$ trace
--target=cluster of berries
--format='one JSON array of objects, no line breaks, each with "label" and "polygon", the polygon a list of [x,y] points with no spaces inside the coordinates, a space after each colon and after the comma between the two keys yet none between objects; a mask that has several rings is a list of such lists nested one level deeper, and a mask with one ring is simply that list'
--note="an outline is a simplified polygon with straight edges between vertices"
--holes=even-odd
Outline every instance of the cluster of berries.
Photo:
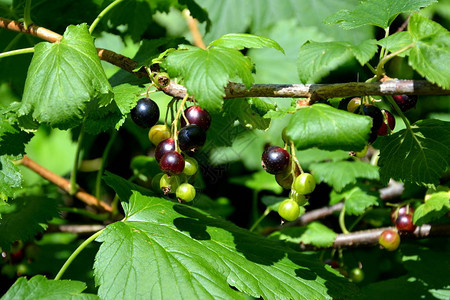
[{"label": "cluster of berries", "polygon": [[[361,104],[361,98],[346,98],[341,100],[338,108],[344,110],[354,113],[370,116],[373,119],[371,131],[369,138],[369,143],[373,143],[378,136],[384,136],[390,133],[395,127],[395,119],[391,112],[387,110],[381,109],[371,104]],[[396,103],[403,112],[415,107],[417,101],[417,96],[399,95],[394,95],[393,98]]]},{"label": "cluster of berries", "polygon": [[396,230],[387,230],[383,231],[379,238],[379,244],[389,251],[393,251],[397,249],[400,243],[400,234],[410,234],[415,231],[416,227],[413,222],[413,217],[414,209],[408,205],[395,209],[391,213],[391,221],[396,225]]},{"label": "cluster of berries", "polygon": [[198,170],[198,162],[193,158],[186,154],[194,152],[202,147],[206,140],[206,132],[209,128],[211,121],[209,113],[205,110],[195,105],[186,109],[181,120],[181,128],[176,136],[172,136],[171,132],[167,125],[155,125],[159,119],[159,109],[156,103],[152,100],[148,98],[143,98],[137,101],[136,107],[131,110],[131,117],[136,124],[145,128],[150,128],[149,135],[150,141],[156,146],[155,153],[155,158],[159,164],[162,173],[155,176],[152,181],[152,186],[157,187],[166,194],[175,193],[177,197],[180,201],[191,202],[195,197],[195,189],[191,184],[187,183],[187,176],[192,176],[196,174]]},{"label": "cluster of berries", "polygon": [[316,183],[314,177],[309,173],[300,173],[298,166],[292,163],[290,154],[283,148],[275,146],[272,146],[265,150],[262,156],[262,167],[269,173],[275,175],[276,180],[279,185],[286,189],[291,189],[290,196],[280,204],[278,211],[279,215],[286,221],[293,221],[299,217],[300,213],[300,206],[306,205],[308,201],[305,195],[310,194],[315,189]]}]

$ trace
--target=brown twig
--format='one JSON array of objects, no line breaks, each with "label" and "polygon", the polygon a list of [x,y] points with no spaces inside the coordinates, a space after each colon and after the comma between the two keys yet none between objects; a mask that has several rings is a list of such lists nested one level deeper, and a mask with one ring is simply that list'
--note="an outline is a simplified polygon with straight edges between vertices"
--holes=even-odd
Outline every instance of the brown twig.
[{"label": "brown twig", "polygon": [[[445,90],[427,81],[399,80],[390,80],[382,82],[365,83],[361,82],[330,84],[255,84],[248,90],[244,84],[230,82],[225,89],[225,93],[224,98],[263,97],[310,98],[310,104],[320,99],[326,99],[334,97],[346,97],[370,95],[383,95],[404,94],[427,95],[450,95],[450,90]],[[4,28],[10,30],[29,34],[51,42],[57,42],[63,37],[59,34],[35,25],[29,26],[28,30],[25,29],[23,23],[10,20],[0,17],[0,28]],[[140,77],[149,76],[143,68],[135,72],[133,70],[138,66],[137,62],[127,57],[105,49],[97,49],[100,59],[104,60]],[[186,88],[171,81],[169,85],[160,89],[165,93],[170,96],[181,99],[185,97],[187,92]]]},{"label": "brown twig", "polygon": [[49,227],[48,232],[64,232],[80,234],[90,234],[98,231],[105,228],[105,225],[96,224],[92,224],[88,225],[89,224],[81,225],[59,225],[51,224]]},{"label": "brown twig", "polygon": [[[20,161],[21,164],[30,169],[62,189],[66,192],[70,194],[70,182],[64,178],[58,175],[43,167],[31,159],[27,156],[24,156]],[[100,207],[104,210],[108,212],[112,212],[112,208],[108,203],[103,202],[91,195],[82,190],[78,190],[74,196],[82,201],[88,205]]]},{"label": "brown twig", "polygon": [[198,47],[206,50],[206,46],[202,38],[202,36],[199,30],[198,23],[198,21],[191,16],[189,10],[185,9],[183,12],[183,16],[185,17],[187,24],[192,36],[193,40],[193,44]]},{"label": "brown twig", "polygon": [[[378,244],[379,237],[384,230],[395,229],[394,227],[386,227],[382,228],[378,228],[369,230],[359,231],[347,234],[338,234],[332,246],[322,248],[307,244],[300,243],[300,250],[316,250],[326,248],[331,248],[336,249],[374,246]],[[402,234],[400,238],[410,238],[421,239],[431,237],[446,236],[450,236],[450,224],[440,224],[430,225],[426,224],[421,226],[418,226],[414,232],[410,234]]]}]

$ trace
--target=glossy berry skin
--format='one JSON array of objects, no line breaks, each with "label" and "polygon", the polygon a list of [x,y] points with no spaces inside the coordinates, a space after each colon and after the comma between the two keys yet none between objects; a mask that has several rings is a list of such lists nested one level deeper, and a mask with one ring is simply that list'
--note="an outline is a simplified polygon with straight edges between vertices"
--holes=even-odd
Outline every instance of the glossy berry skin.
[{"label": "glossy berry skin", "polygon": [[397,216],[408,214],[413,215],[414,213],[414,208],[409,205],[405,205],[397,209],[395,208],[392,209],[391,214],[391,219],[393,224],[395,224],[396,220],[399,217]]},{"label": "glossy berry skin", "polygon": [[316,184],[314,177],[309,173],[302,173],[295,179],[294,184],[294,188],[296,192],[302,195],[310,194],[310,193],[314,191]]},{"label": "glossy berry skin", "polygon": [[182,151],[194,151],[200,149],[204,144],[206,140],[206,131],[201,127],[197,125],[188,125],[180,130],[178,134],[178,140],[179,146]]},{"label": "glossy berry skin", "polygon": [[350,101],[347,105],[347,111],[351,112],[355,112],[359,107],[361,104],[361,98],[354,98],[350,100]]},{"label": "glossy berry skin", "polygon": [[298,205],[300,206],[304,206],[308,201],[304,195],[300,194],[294,190],[293,189],[290,193],[290,198],[297,202]]},{"label": "glossy berry skin", "polygon": [[399,232],[410,233],[414,232],[415,228],[416,230],[416,225],[414,225],[412,218],[412,214],[404,214],[398,216],[395,222],[396,227]]},{"label": "glossy berry skin", "polygon": [[196,193],[195,189],[191,184],[187,183],[182,183],[176,190],[176,194],[177,198],[183,201],[188,202],[192,201],[195,197]]},{"label": "glossy berry skin", "polygon": [[[205,131],[209,129],[211,123],[211,119],[210,115],[207,111],[203,109],[198,106],[191,106],[184,111],[184,114],[189,123],[190,124],[194,124],[199,126],[203,128]],[[184,127],[186,126],[186,122],[183,116],[181,119],[181,126]]]},{"label": "glossy berry skin", "polygon": [[181,183],[181,178],[178,176],[168,176],[167,174],[163,174],[163,176],[161,177],[159,185],[161,190],[162,190],[165,195],[172,193],[172,194],[176,192],[177,189]]},{"label": "glossy berry skin", "polygon": [[286,189],[291,189],[291,186],[293,182],[293,177],[291,173],[292,172],[283,172],[275,175],[276,182],[283,188]]},{"label": "glossy berry skin", "polygon": [[194,158],[190,157],[186,157],[185,160],[185,167],[183,171],[183,173],[189,176],[195,175],[197,173],[198,169],[198,164],[196,160]]},{"label": "glossy berry skin", "polygon": [[166,174],[162,173],[158,173],[152,178],[151,187],[152,185],[152,190],[156,192],[160,192],[161,190],[160,184],[161,180],[161,178]]},{"label": "glossy berry skin", "polygon": [[284,220],[288,221],[292,221],[296,220],[299,216],[300,214],[300,210],[299,206],[295,200],[291,199],[285,199],[280,205],[278,209],[279,214]]},{"label": "glossy berry skin", "polygon": [[165,154],[162,157],[159,163],[161,171],[169,175],[176,175],[182,173],[184,169],[185,163],[183,156],[179,153],[175,151],[170,151]]},{"label": "glossy berry skin", "polygon": [[[382,124],[378,130],[377,133],[378,136],[384,136],[386,135],[395,128],[395,120],[394,116],[388,111],[383,109],[381,110],[384,118]],[[388,129],[388,125],[390,129],[389,131]]]},{"label": "glossy berry skin", "polygon": [[171,135],[170,130],[166,125],[154,125],[149,131],[149,139],[152,143],[152,144],[156,146],[164,140],[170,138]]},{"label": "glossy berry skin", "polygon": [[370,116],[372,119],[372,123],[371,132],[369,138],[369,143],[373,143],[376,139],[378,130],[381,126],[383,122],[383,115],[380,109],[377,107],[373,105],[361,105],[355,112],[359,114]]},{"label": "glossy berry skin", "polygon": [[289,164],[290,160],[290,156],[288,152],[284,149],[276,146],[272,146],[262,153],[262,166],[268,173],[273,174],[278,174],[284,172],[287,168]]},{"label": "glossy berry skin", "polygon": [[379,238],[379,244],[389,251],[393,251],[397,249],[399,247],[400,241],[400,237],[398,233],[396,231],[388,229],[383,231]]},{"label": "glossy berry skin", "polygon": [[158,106],[154,101],[149,98],[142,98],[138,100],[138,101],[136,106],[131,110],[130,114],[132,119],[135,123],[141,127],[146,128],[150,128],[158,122],[160,116],[160,112]]},{"label": "glossy berry skin", "polygon": [[350,271],[349,276],[349,278],[352,282],[359,283],[363,281],[364,279],[364,272],[359,268],[354,268]]},{"label": "glossy berry skin", "polygon": [[418,97],[415,95],[408,95],[402,94],[404,95],[394,95],[393,98],[396,103],[403,112],[407,111],[415,107],[417,103]]},{"label": "glossy berry skin", "polygon": [[155,158],[159,163],[164,154],[171,151],[175,151],[175,140],[171,138],[168,138],[159,143],[155,150]]}]

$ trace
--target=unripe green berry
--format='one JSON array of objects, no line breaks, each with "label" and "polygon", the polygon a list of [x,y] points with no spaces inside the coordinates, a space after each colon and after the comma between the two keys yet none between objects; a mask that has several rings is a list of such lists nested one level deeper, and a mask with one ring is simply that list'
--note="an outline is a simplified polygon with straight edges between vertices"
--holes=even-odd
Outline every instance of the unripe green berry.
[{"label": "unripe green berry", "polygon": [[299,206],[295,200],[291,199],[285,199],[280,205],[278,209],[279,214],[284,220],[288,221],[292,221],[296,220],[299,216],[300,214],[300,210]]},{"label": "unripe green berry", "polygon": [[195,175],[197,173],[198,169],[198,164],[196,160],[194,158],[190,157],[185,157],[185,167],[183,171],[183,173],[189,176]]},{"label": "unripe green berry", "polygon": [[294,184],[294,188],[296,192],[303,195],[308,194],[309,194],[314,191],[316,184],[314,177],[309,173],[302,173],[295,179]]},{"label": "unripe green berry", "polygon": [[172,193],[176,193],[175,192],[181,183],[181,178],[178,176],[169,176],[166,174],[165,174],[161,177],[160,182],[160,187],[162,191],[163,191],[165,195]]},{"label": "unripe green berry", "polygon": [[190,184],[188,183],[182,183],[176,190],[176,194],[177,198],[183,201],[188,202],[192,201],[195,198],[196,194],[195,188]]}]

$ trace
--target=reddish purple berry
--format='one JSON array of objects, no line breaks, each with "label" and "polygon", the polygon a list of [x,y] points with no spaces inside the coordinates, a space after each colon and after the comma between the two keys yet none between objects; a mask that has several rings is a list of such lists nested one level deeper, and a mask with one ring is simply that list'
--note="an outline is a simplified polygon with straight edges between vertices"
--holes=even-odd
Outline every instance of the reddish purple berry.
[{"label": "reddish purple berry", "polygon": [[269,173],[273,174],[277,174],[282,172],[287,169],[290,160],[290,156],[288,152],[284,149],[276,146],[272,146],[267,149],[262,155],[262,167]]}]

